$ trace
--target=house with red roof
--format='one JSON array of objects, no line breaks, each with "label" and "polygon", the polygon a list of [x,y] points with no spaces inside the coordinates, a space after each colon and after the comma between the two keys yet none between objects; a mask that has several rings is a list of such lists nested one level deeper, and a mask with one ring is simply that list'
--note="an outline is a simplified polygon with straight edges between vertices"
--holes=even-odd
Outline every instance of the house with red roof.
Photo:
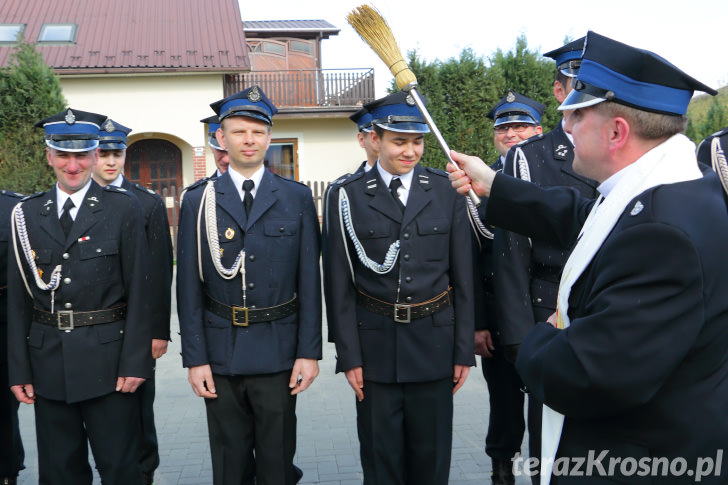
[{"label": "house with red roof", "polygon": [[207,145],[207,127],[198,121],[214,114],[208,104],[257,83],[279,108],[273,129],[273,142],[267,156],[268,169],[297,180],[329,182],[345,171],[352,171],[365,156],[356,142],[356,126],[347,118],[363,104],[374,98],[373,69],[326,70],[321,68],[321,42],[337,35],[340,29],[323,20],[243,21],[237,0],[104,0],[4,0],[0,4],[0,66],[5,66],[19,36],[32,43],[59,77],[65,98],[73,108],[105,114],[132,129],[126,164],[127,177],[157,191],[179,193],[180,188],[214,172],[214,161]]}]

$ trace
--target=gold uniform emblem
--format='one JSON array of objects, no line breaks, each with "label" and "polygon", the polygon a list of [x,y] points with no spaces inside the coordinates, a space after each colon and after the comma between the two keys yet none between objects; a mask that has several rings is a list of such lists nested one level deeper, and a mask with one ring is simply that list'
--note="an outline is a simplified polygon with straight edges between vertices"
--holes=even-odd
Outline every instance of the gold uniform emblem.
[{"label": "gold uniform emblem", "polygon": [[229,240],[230,240],[234,237],[235,233],[235,231],[231,228],[229,226],[225,232],[225,238]]}]

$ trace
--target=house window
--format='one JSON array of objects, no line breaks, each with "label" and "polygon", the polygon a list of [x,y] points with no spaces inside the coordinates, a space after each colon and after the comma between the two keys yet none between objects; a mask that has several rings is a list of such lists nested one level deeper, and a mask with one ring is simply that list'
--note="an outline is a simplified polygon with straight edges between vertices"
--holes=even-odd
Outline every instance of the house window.
[{"label": "house window", "polygon": [[23,33],[25,29],[25,24],[0,24],[0,44],[11,43],[15,43],[19,40]]},{"label": "house window", "polygon": [[66,43],[75,42],[77,27],[75,24],[44,24],[41,29],[38,41],[40,42],[59,43]]},{"label": "house window", "polygon": [[313,47],[312,43],[308,42],[298,41],[290,41],[290,49],[291,51],[304,53],[309,55],[313,55]]},{"label": "house window", "polygon": [[297,145],[297,139],[273,139],[266,153],[264,164],[271,172],[293,180],[298,180]]},{"label": "house window", "polygon": [[263,52],[268,53],[285,56],[285,45],[280,43],[270,42],[263,42]]}]

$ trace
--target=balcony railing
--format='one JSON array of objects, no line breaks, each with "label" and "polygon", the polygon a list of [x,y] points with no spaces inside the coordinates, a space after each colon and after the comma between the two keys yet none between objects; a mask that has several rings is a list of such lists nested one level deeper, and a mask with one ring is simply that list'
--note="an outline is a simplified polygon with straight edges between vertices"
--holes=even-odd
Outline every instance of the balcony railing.
[{"label": "balcony railing", "polygon": [[374,69],[345,69],[339,70],[317,69],[304,69],[300,70],[258,71],[224,76],[224,96],[231,95],[255,84],[259,85],[277,107],[318,107],[353,106],[375,100]]}]

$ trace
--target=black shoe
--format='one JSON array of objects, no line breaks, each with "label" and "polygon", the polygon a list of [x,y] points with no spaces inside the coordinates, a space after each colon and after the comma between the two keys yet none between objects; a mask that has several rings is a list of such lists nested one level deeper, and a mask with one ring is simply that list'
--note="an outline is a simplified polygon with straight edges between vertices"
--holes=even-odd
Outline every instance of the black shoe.
[{"label": "black shoe", "polygon": [[512,468],[512,460],[504,460],[492,459],[492,481],[493,485],[515,485],[515,479]]},{"label": "black shoe", "polygon": [[144,472],[142,473],[143,479],[143,485],[153,485],[154,481],[154,472]]}]

